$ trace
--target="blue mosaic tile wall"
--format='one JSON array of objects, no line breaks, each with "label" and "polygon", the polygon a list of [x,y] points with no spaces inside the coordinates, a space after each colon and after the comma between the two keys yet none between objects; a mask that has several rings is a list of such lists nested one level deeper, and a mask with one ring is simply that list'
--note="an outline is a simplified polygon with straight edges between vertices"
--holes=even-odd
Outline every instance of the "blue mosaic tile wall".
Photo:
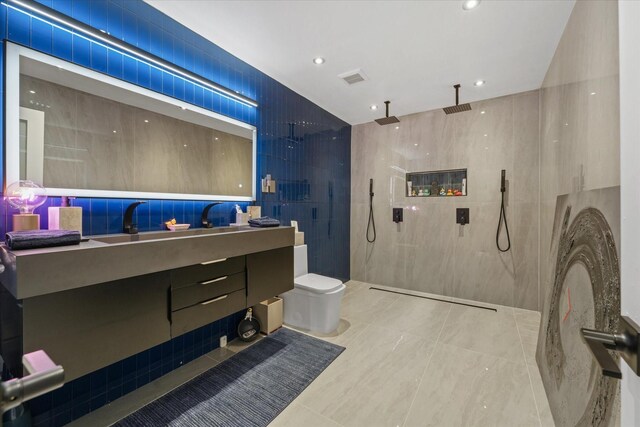
[{"label": "blue mosaic tile wall", "polygon": [[[258,129],[257,160],[258,179],[269,173],[278,182],[276,194],[258,194],[256,204],[263,206],[263,213],[279,219],[286,224],[293,219],[297,220],[309,247],[309,269],[314,272],[347,280],[349,276],[350,158],[350,126],[306,99],[183,26],[140,0],[38,0],[47,6],[215,82],[257,100],[259,107],[254,108],[232,100],[87,39],[8,6],[0,7],[0,33],[4,39],[17,43],[242,121],[255,125]],[[84,234],[120,233],[122,209],[131,200],[93,199],[78,199],[75,204],[84,208]],[[138,210],[140,230],[160,230],[164,221],[172,217],[196,225],[200,202],[161,200],[154,200]],[[227,225],[232,218],[234,202],[214,207],[212,217],[217,225]],[[10,213],[4,203],[1,228],[1,234],[10,228]],[[46,226],[46,207],[61,203],[54,198],[35,212],[42,215],[42,227]]]},{"label": "blue mosaic tile wall", "polygon": [[[309,271],[348,280],[349,276],[350,163],[350,126],[306,99],[183,26],[140,0],[38,0],[45,5],[224,86],[257,100],[259,108],[253,108],[220,96],[184,80],[74,34],[47,21],[32,17],[3,3],[0,7],[0,34],[3,40],[8,40],[251,124],[258,128],[257,159],[258,179],[269,173],[277,180],[277,192],[273,194],[258,194],[256,204],[263,206],[263,214],[278,218],[286,224],[293,219],[297,220],[309,247]],[[219,336],[225,334],[232,340],[235,336],[235,326],[243,313],[238,313],[69,383],[59,390],[37,399],[31,406],[32,415],[37,426],[63,425],[117,398],[216,347]],[[137,222],[141,231],[161,230],[165,221],[174,217],[179,221],[199,226],[199,216],[205,201],[150,200],[136,210]],[[123,211],[132,200],[87,198],[75,200],[74,205],[83,207],[83,232],[87,235],[118,233],[121,228]],[[214,207],[209,216],[217,227],[233,222],[233,202]],[[10,209],[6,203],[0,203],[0,233],[10,230]],[[59,198],[51,198],[35,212],[41,214],[42,228],[47,226],[47,207],[61,204]],[[4,99],[4,68],[2,51],[0,55],[0,91]],[[0,166],[5,161],[0,149]],[[4,105],[0,103],[0,114],[4,115]],[[249,203],[239,203],[244,209]]]}]

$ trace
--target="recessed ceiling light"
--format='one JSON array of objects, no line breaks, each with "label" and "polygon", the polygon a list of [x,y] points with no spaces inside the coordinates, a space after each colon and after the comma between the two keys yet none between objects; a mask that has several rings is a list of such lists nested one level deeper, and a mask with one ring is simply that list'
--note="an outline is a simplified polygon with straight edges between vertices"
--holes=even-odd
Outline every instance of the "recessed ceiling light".
[{"label": "recessed ceiling light", "polygon": [[33,90],[28,91],[32,94],[33,94],[37,93]]},{"label": "recessed ceiling light", "polygon": [[374,104],[370,106],[370,109],[373,110],[377,110],[378,106]]},{"label": "recessed ceiling light", "polygon": [[185,147],[188,147],[188,145],[186,144],[182,145]]},{"label": "recessed ceiling light", "polygon": [[149,120],[145,119],[144,121],[145,123],[149,123]]},{"label": "recessed ceiling light", "polygon": [[483,110],[479,113],[481,114],[485,114],[485,111]]},{"label": "recessed ceiling light", "polygon": [[414,146],[418,146],[418,144],[416,143],[414,143]]},{"label": "recessed ceiling light", "polygon": [[395,129],[397,130],[401,127],[398,126],[396,126]]},{"label": "recessed ceiling light", "polygon": [[118,132],[115,130],[113,130],[114,135],[116,133]]},{"label": "recessed ceiling light", "polygon": [[243,186],[243,184],[239,184],[239,188],[242,188]]},{"label": "recessed ceiling light", "polygon": [[489,134],[484,134],[484,137],[487,137],[488,135]]},{"label": "recessed ceiling light", "polygon": [[325,61],[325,59],[321,57],[317,57],[313,59],[313,63],[317,65],[320,65],[324,63]]},{"label": "recessed ceiling light", "polygon": [[479,5],[481,1],[479,0],[464,0],[463,3],[462,8],[465,10],[470,10],[475,8]]},{"label": "recessed ceiling light", "polygon": [[590,95],[592,95],[592,96],[597,94],[595,93],[597,92],[591,92]]},{"label": "recessed ceiling light", "polygon": [[479,87],[484,85],[485,83],[485,81],[483,80],[477,80],[474,84],[474,86]]}]

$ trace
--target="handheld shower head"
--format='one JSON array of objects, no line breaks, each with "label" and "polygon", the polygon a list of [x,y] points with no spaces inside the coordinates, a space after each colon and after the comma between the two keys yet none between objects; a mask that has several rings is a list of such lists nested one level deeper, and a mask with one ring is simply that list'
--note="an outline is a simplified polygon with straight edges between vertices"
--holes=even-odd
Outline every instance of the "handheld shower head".
[{"label": "handheld shower head", "polygon": [[454,106],[447,107],[443,108],[445,114],[452,114],[471,110],[471,107],[469,103],[461,104],[459,104],[459,90],[461,86],[460,84],[457,84],[453,86],[455,88],[456,96],[456,105]]},{"label": "handheld shower head", "polygon": [[385,101],[386,107],[386,117],[374,120],[380,125],[386,125],[400,122],[400,120],[395,116],[389,116],[389,107],[390,101],[386,100],[388,101]]}]

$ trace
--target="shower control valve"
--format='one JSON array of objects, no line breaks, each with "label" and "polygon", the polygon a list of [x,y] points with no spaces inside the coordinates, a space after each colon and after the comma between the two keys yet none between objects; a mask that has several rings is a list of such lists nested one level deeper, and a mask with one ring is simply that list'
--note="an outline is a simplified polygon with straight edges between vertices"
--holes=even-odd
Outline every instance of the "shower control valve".
[{"label": "shower control valve", "polygon": [[456,211],[456,223],[462,225],[470,224],[469,223],[469,208],[457,208]]},{"label": "shower control valve", "polygon": [[403,222],[403,209],[401,208],[393,208],[393,220],[396,224],[397,223]]}]

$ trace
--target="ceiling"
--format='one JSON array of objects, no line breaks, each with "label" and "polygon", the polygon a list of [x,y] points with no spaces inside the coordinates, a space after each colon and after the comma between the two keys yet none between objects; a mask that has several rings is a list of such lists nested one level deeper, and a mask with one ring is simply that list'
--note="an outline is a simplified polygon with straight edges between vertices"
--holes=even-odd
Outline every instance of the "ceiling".
[{"label": "ceiling", "polygon": [[[484,0],[475,10],[463,11],[462,0],[428,1],[269,1],[145,0],[151,5],[350,124],[369,122],[384,115],[384,100],[391,100],[391,114],[397,116],[454,105],[453,83],[461,83],[461,102],[470,102],[539,88],[542,82],[574,4],[574,0]],[[360,68],[369,80],[349,86],[337,75]],[[323,65],[315,65],[312,60],[320,55],[327,60]],[[476,87],[472,84],[479,79],[487,81],[483,87]],[[376,112],[368,108],[373,104],[380,106]]]}]

